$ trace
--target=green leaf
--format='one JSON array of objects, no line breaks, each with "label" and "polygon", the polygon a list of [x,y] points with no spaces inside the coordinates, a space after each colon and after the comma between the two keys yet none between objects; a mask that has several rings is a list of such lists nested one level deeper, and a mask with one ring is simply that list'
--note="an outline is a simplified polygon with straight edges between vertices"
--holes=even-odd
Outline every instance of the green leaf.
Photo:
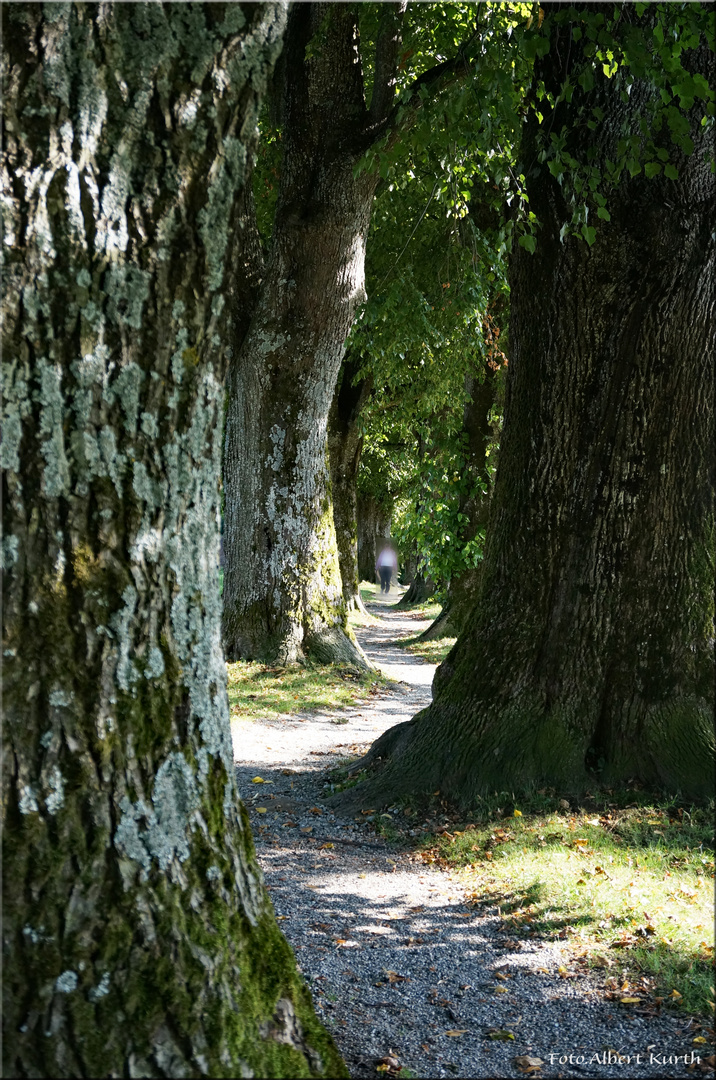
[{"label": "green leaf", "polygon": [[526,249],[532,255],[536,249],[536,238],[532,235],[526,234],[521,236],[520,236],[518,241],[519,245]]},{"label": "green leaf", "polygon": [[651,178],[661,173],[662,169],[662,165],[657,162],[646,162],[644,168],[645,173],[648,178]]},{"label": "green leaf", "polygon": [[587,67],[580,75],[578,81],[582,88],[587,92],[591,91],[594,85],[594,73],[592,67]]},{"label": "green leaf", "polygon": [[601,219],[607,221],[607,222],[611,220],[611,216],[608,210],[605,207],[601,206],[597,210],[597,216]]},{"label": "green leaf", "polygon": [[582,228],[582,234],[584,238],[587,242],[590,247],[594,244],[596,237],[596,229],[591,226],[584,225]]},{"label": "green leaf", "polygon": [[678,170],[673,164],[669,163],[664,166],[664,173],[667,178],[674,180],[678,179]]}]

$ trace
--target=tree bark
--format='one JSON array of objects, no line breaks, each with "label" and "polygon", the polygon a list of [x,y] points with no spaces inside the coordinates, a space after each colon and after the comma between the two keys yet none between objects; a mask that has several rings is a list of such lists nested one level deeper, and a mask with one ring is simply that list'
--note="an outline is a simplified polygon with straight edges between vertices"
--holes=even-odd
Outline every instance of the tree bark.
[{"label": "tree bark", "polygon": [[[715,251],[711,210],[715,193],[708,134],[693,123],[695,153],[678,159],[679,180],[625,177],[610,196],[611,223],[599,222],[593,247],[572,237],[560,242],[560,225],[571,216],[560,186],[536,161],[530,124],[524,154],[531,207],[541,221],[536,257],[518,248],[511,267],[511,353],[503,435],[479,598],[466,628],[435,676],[433,705],[380,738],[363,762],[381,760],[376,776],[342,796],[344,803],[394,801],[399,792],[439,790],[464,803],[489,790],[516,790],[545,784],[576,793],[599,777],[612,786],[632,778],[695,798],[712,794],[714,679],[713,647],[714,367]],[[604,81],[600,102],[608,121],[589,137],[598,164],[613,154],[624,119],[635,129],[650,88],[637,83],[623,105],[617,78]],[[555,74],[570,48],[553,31],[550,58]],[[571,154],[586,151],[575,123]],[[713,54],[699,67],[713,82]]]},{"label": "tree bark", "polygon": [[365,612],[359,589],[357,530],[357,475],[363,440],[359,427],[360,412],[372,390],[372,378],[363,378],[355,382],[361,361],[348,357],[344,362],[329,414],[328,439],[333,513],[344,602],[348,611],[356,609]]},{"label": "tree bark", "polygon": [[411,607],[424,602],[432,597],[436,590],[436,585],[429,576],[425,576],[422,569],[418,569],[408,589],[399,600],[396,607],[403,608]]},{"label": "tree bark", "polygon": [[[385,73],[391,89],[375,115],[365,107],[361,66],[356,57],[356,13],[349,4],[296,4],[289,17],[284,54],[283,136],[284,156],[271,247],[253,320],[229,371],[224,470],[226,516],[223,638],[228,657],[291,663],[308,656],[370,667],[347,625],[330,495],[327,438],[328,413],[356,305],[364,298],[364,254],[376,176],[353,171],[365,148],[367,133],[384,115],[392,98],[392,72],[397,61],[398,25],[385,35]],[[385,17],[387,27],[393,17],[392,10]]]},{"label": "tree bark", "polygon": [[231,285],[230,243],[235,223],[235,197],[247,180],[261,94],[280,47],[286,7],[269,4],[13,4],[4,13],[5,120],[3,173],[5,218],[3,512],[4,800],[3,859],[4,1076],[123,1077],[347,1075],[332,1041],[319,1024],[263,885],[233,768],[217,581],[220,418],[226,362],[223,295]]},{"label": "tree bark", "polygon": [[360,580],[378,582],[376,564],[381,542],[390,537],[392,512],[373,496],[358,492],[357,500],[357,543],[358,571]]}]

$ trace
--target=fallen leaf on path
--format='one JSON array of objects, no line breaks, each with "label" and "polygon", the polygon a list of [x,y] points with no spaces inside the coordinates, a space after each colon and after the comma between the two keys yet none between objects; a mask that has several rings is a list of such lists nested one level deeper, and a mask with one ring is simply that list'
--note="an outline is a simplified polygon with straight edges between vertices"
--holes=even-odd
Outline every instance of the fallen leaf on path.
[{"label": "fallen leaf on path", "polygon": [[332,849],[335,847],[334,843],[330,842],[329,843],[325,843],[320,846],[319,850]]},{"label": "fallen leaf on path", "polygon": [[494,988],[494,992],[497,994],[504,994],[509,993],[509,989],[506,987],[498,986]]},{"label": "fallen leaf on path", "polygon": [[256,807],[255,809],[257,813],[262,814],[268,813],[267,812],[267,808],[265,807]]},{"label": "fallen leaf on path", "polygon": [[452,1030],[447,1030],[444,1034],[451,1037],[458,1037],[464,1034],[468,1033],[469,1029],[450,1029]]},{"label": "fallen leaf on path", "polygon": [[543,1064],[543,1060],[529,1055],[519,1055],[514,1060],[515,1064],[522,1068],[538,1068]]},{"label": "fallen leaf on path", "polygon": [[637,997],[625,997],[619,999],[621,1004],[637,1004],[641,1003],[642,999]]},{"label": "fallen leaf on path", "polygon": [[259,776],[255,776],[251,782],[254,784],[273,784],[273,781],[268,781],[263,778]]},{"label": "fallen leaf on path", "polygon": [[488,1031],[488,1035],[491,1040],[504,1041],[514,1041],[515,1035],[510,1031],[502,1029]]}]

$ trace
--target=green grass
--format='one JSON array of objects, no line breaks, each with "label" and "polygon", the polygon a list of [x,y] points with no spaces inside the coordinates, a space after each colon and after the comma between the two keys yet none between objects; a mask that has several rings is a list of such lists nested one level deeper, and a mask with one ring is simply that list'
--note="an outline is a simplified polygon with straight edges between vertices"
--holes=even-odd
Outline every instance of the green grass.
[{"label": "green grass", "polygon": [[606,994],[638,998],[647,1008],[665,1002],[699,1015],[713,1010],[714,894],[713,807],[678,807],[631,790],[620,794],[612,792],[573,810],[546,796],[516,805],[508,794],[484,804],[466,821],[448,820],[443,835],[426,836],[419,845],[423,860],[453,871],[468,891],[471,903],[496,909],[510,937],[563,938],[574,963],[603,969]]},{"label": "green grass", "polygon": [[418,636],[401,639],[396,639],[396,644],[410,653],[429,663],[438,664],[442,662],[456,641],[456,637],[447,637],[436,640],[420,641]]},{"label": "green grass", "polygon": [[310,711],[342,709],[353,704],[375,690],[384,680],[375,672],[360,674],[353,670],[334,665],[313,665],[282,667],[273,667],[254,662],[239,662],[227,664],[229,702],[232,727],[237,723]]}]

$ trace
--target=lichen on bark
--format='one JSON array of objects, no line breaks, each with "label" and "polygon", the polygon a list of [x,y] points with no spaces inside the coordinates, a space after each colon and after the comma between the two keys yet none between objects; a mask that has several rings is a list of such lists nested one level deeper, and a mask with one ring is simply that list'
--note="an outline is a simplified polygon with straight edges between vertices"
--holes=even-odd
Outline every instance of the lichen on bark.
[{"label": "lichen on bark", "polygon": [[[238,151],[227,165],[225,141],[233,139],[252,155],[257,106],[280,46],[286,6],[267,5],[11,5],[4,26],[6,240],[3,359],[4,705],[4,780],[7,803],[3,837],[4,1072],[8,1075],[106,1076],[285,1075],[345,1074],[334,1045],[320,1026],[266,894],[233,773],[217,583],[221,407],[227,338],[216,290],[230,287],[234,200],[246,178]],[[198,226],[222,205],[229,239]]]},{"label": "lichen on bark", "polygon": [[[399,51],[398,10],[386,8],[383,45],[386,61],[374,88],[371,108],[365,102],[362,68],[357,50],[357,14],[349,5],[302,4],[291,9],[282,64],[283,80],[281,95],[283,159],[271,241],[265,262],[256,239],[253,257],[243,265],[244,288],[238,287],[241,302],[256,287],[251,319],[242,308],[233,312],[237,346],[229,371],[224,465],[225,517],[224,644],[228,657],[293,662],[313,654],[364,667],[369,665],[348,630],[332,519],[327,451],[327,418],[354,312],[364,297],[364,253],[377,176],[355,168],[391,108]],[[247,204],[244,233],[256,234],[255,216]]]}]

